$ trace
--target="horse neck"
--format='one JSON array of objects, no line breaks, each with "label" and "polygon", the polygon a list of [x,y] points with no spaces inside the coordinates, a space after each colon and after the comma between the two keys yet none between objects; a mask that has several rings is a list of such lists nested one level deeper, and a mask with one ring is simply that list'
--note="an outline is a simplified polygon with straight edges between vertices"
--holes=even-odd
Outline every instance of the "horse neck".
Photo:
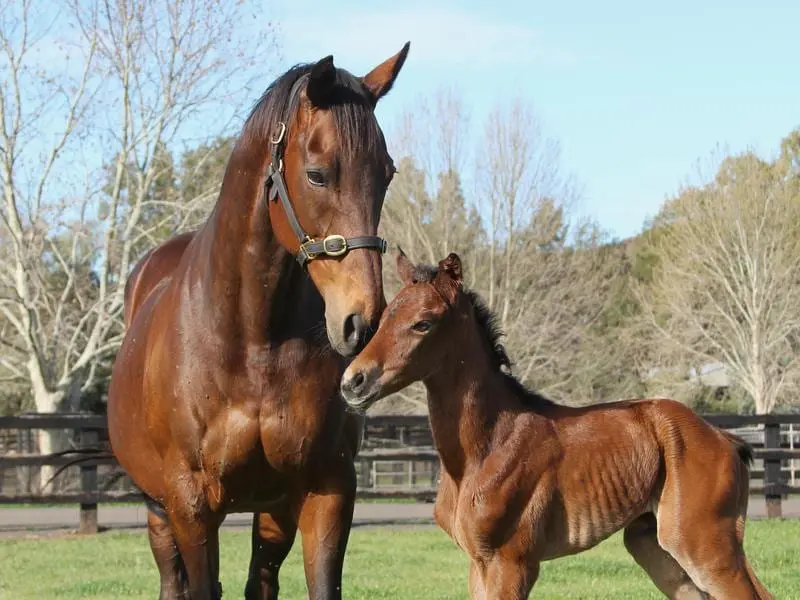
[{"label": "horse neck", "polygon": [[317,296],[291,254],[278,243],[270,222],[268,204],[263,188],[271,147],[268,139],[243,134],[236,145],[227,166],[218,201],[202,233],[208,237],[204,286],[204,293],[214,313],[216,322],[232,326],[243,342],[265,342],[275,322],[289,328],[299,314],[305,319],[322,315]]},{"label": "horse neck", "polygon": [[441,369],[424,381],[428,394],[429,415],[435,444],[445,469],[454,480],[460,481],[464,474],[478,467],[490,452],[495,428],[500,416],[510,405],[509,390],[503,375],[493,364],[489,356],[483,349],[479,334],[472,323],[468,326],[455,328],[461,332],[450,340],[451,350]]}]

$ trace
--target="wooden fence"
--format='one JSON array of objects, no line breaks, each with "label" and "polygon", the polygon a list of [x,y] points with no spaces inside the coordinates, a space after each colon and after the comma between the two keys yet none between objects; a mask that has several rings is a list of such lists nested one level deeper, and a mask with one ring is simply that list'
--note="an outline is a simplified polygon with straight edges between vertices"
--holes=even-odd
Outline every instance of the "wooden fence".
[{"label": "wooden fence", "polygon": [[[71,446],[77,449],[107,444],[107,427],[105,416],[82,414],[30,414],[12,417],[0,417],[0,505],[12,503],[59,504],[80,504],[80,532],[97,532],[97,504],[139,501],[141,496],[121,472],[115,458],[95,458],[81,463],[68,485],[50,486],[43,492],[38,491],[38,469],[44,466],[60,467],[70,463],[76,457],[47,457],[37,453],[34,432],[45,429],[62,430],[70,440]],[[431,445],[432,439],[427,416],[391,416],[367,418],[364,447],[356,459],[359,498],[412,498],[429,501],[435,496],[439,470],[439,459]],[[751,472],[751,493],[765,497],[768,517],[781,517],[782,499],[789,494],[800,494],[800,488],[795,481],[795,468],[800,466],[800,414],[788,415],[703,415],[709,422],[742,435],[755,446],[756,464]]]}]

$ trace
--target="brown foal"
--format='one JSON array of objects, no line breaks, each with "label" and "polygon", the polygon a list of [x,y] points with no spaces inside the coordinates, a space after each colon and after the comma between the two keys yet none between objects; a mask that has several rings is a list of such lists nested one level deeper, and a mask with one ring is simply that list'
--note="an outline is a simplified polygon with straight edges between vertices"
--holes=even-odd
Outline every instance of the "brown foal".
[{"label": "brown foal", "polygon": [[460,259],[452,253],[436,267],[413,266],[401,252],[396,262],[405,285],[385,311],[376,335],[345,371],[340,389],[348,404],[358,411],[418,380],[427,387],[431,427],[443,468],[435,512],[437,522],[471,558],[469,585],[472,598],[526,599],[537,578],[540,562],[584,551],[623,528],[625,547],[668,598],[764,599],[772,597],[757,578],[743,551],[751,449],[745,442],[707,423],[684,405],[669,399],[627,401],[577,408],[558,405],[530,391],[505,372],[509,365],[490,312],[473,293],[463,289]]}]

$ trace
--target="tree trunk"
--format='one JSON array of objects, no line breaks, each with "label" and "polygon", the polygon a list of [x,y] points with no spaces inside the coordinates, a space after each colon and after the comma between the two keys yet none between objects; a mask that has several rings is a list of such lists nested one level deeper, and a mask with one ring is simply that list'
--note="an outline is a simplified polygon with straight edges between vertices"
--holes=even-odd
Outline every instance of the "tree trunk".
[{"label": "tree trunk", "polygon": [[[42,385],[34,385],[34,402],[38,413],[56,413],[59,409],[64,396],[63,392],[52,392]],[[39,454],[48,454],[66,449],[69,435],[63,430],[39,430],[38,437]],[[39,487],[42,492],[55,489],[54,482],[48,483],[56,471],[56,467],[50,466],[43,466],[40,470],[40,482]]]}]

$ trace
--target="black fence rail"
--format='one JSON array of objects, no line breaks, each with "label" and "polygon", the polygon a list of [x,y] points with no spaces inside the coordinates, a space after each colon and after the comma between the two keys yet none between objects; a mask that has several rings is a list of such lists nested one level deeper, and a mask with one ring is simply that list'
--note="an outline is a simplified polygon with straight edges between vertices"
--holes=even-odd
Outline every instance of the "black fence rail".
[{"label": "black fence rail", "polygon": [[[107,447],[107,424],[104,416],[87,414],[28,414],[14,417],[0,417],[0,505],[15,503],[48,504],[80,504],[79,531],[86,533],[98,531],[98,504],[141,501],[141,496],[124,474],[114,458],[91,458],[74,467],[69,482],[41,487],[41,469],[46,466],[55,470],[71,463],[77,456],[46,456],[36,450],[36,434],[42,430],[60,430],[71,448],[78,453],[85,448]],[[434,449],[428,419],[424,416],[387,416],[367,418],[364,445],[356,460],[359,498],[412,498],[429,501],[435,496],[440,464]],[[756,464],[751,472],[751,494],[765,497],[768,517],[781,517],[782,499],[791,494],[800,494],[800,486],[794,485],[794,466],[800,467],[800,414],[788,415],[703,415],[708,422],[744,436],[754,445]]]}]

